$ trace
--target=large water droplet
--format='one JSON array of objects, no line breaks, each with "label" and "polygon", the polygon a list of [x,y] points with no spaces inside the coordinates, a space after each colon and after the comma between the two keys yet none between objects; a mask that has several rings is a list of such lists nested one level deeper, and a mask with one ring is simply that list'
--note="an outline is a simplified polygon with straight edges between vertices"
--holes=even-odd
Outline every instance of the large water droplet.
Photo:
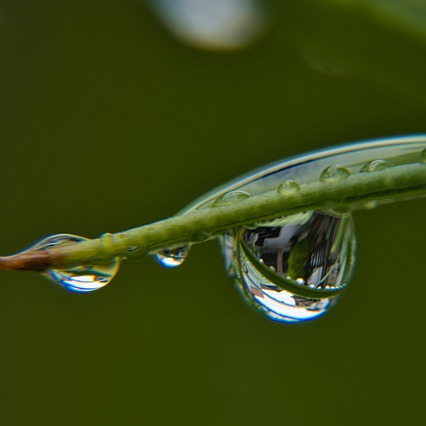
[{"label": "large water droplet", "polygon": [[421,162],[426,163],[426,148],[422,150],[420,154],[420,156]]},{"label": "large water droplet", "polygon": [[164,249],[156,253],[154,256],[161,266],[168,268],[174,268],[180,266],[186,259],[188,255],[189,251],[189,246],[183,246],[179,247],[170,249]]},{"label": "large water droplet", "polygon": [[[118,271],[121,260],[118,257],[106,260],[96,260],[90,264],[77,266],[63,269],[48,269],[41,274],[52,281],[60,285],[69,291],[79,293],[85,293],[97,290],[105,286],[112,280]],[[78,243],[88,239],[79,236],[64,234],[58,234],[46,238],[35,244],[30,250],[38,250],[42,251],[57,247]]]},{"label": "large water droplet", "polygon": [[360,171],[363,172],[372,172],[381,171],[386,169],[392,166],[388,161],[380,159],[376,159],[367,163],[362,167]]},{"label": "large water droplet", "polygon": [[[282,226],[261,226],[254,229],[245,229],[234,236],[225,236],[222,245],[226,263],[231,267],[233,275],[236,275],[238,284],[248,302],[274,320],[285,322],[296,322],[314,319],[326,313],[336,302],[341,292],[346,286],[350,277],[354,261],[355,240],[351,215],[339,217],[311,211],[308,221],[305,214],[298,220],[296,214],[292,223]],[[229,249],[233,244],[234,250]]]},{"label": "large water droplet", "polygon": [[321,173],[320,178],[321,181],[326,183],[329,182],[334,182],[342,180],[350,176],[351,172],[346,168],[338,165],[332,165],[328,167]]}]

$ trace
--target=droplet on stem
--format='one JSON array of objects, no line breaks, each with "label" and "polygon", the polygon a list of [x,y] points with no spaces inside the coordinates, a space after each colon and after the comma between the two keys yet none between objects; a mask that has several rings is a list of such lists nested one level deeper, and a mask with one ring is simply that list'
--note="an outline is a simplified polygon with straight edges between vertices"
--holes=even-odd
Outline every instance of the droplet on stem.
[{"label": "droplet on stem", "polygon": [[[67,290],[76,293],[85,293],[97,290],[107,285],[115,276],[119,269],[120,263],[120,259],[116,257],[111,259],[94,261],[89,264],[81,265],[63,269],[57,268],[48,269],[42,273],[43,276],[60,285]],[[79,236],[67,234],[58,234],[46,238],[40,241],[30,248],[31,251],[38,250],[42,251],[67,245],[74,244],[87,240],[88,239]]]},{"label": "droplet on stem", "polygon": [[376,159],[378,160],[374,160],[367,163],[361,168],[360,172],[364,173],[365,172],[375,172],[384,170],[392,166],[388,161],[380,159]]},{"label": "droplet on stem", "polygon": [[277,189],[277,192],[282,195],[287,195],[289,194],[298,192],[300,190],[300,186],[296,181],[292,180],[286,180],[279,184],[279,185]]},{"label": "droplet on stem", "polygon": [[183,246],[179,247],[170,249],[164,249],[158,252],[154,255],[155,259],[159,262],[160,265],[166,268],[174,268],[180,266],[186,259],[188,255],[189,251],[189,246]]},{"label": "droplet on stem", "polygon": [[250,196],[251,195],[244,191],[238,190],[235,191],[231,191],[224,194],[217,198],[214,202],[212,206],[213,207],[222,207],[232,205],[240,202],[250,197]]},{"label": "droplet on stem", "polygon": [[351,172],[346,168],[339,165],[331,165],[324,169],[320,176],[320,180],[325,183],[332,182],[336,182],[345,179],[351,175]]}]

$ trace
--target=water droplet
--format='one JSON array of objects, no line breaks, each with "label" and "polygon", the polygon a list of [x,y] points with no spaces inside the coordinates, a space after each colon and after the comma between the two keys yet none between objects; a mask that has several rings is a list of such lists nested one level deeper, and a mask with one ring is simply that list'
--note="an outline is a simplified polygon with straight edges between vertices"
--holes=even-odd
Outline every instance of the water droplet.
[{"label": "water droplet", "polygon": [[281,183],[280,183],[276,191],[282,195],[289,195],[287,194],[295,193],[300,190],[300,186],[296,181],[292,180],[287,180]]},{"label": "water droplet", "polygon": [[[311,220],[277,227],[261,226],[254,229],[245,229],[233,235],[227,234],[222,245],[228,248],[223,251],[226,263],[231,266],[239,287],[248,302],[272,319],[284,322],[296,322],[314,319],[326,313],[336,302],[341,292],[346,286],[350,277],[354,262],[355,240],[351,215],[339,217],[311,211]],[[229,246],[235,247],[230,251]]]},{"label": "water droplet", "polygon": [[184,246],[171,249],[164,249],[158,252],[154,255],[155,259],[159,262],[161,266],[168,268],[174,268],[180,266],[186,259],[188,255],[189,250],[189,246]]},{"label": "water droplet", "polygon": [[244,200],[250,197],[250,196],[251,195],[246,192],[238,190],[234,191],[231,191],[224,194],[219,197],[214,201],[213,206],[214,207],[222,207],[232,205]]},{"label": "water droplet", "polygon": [[[117,256],[116,258],[104,260],[97,260],[88,265],[83,265],[62,269],[48,269],[41,274],[54,282],[60,285],[69,291],[79,293],[85,293],[97,290],[108,284],[115,276],[118,271],[121,260]],[[57,247],[78,243],[88,239],[79,236],[64,234],[58,234],[46,238],[40,241],[28,250],[38,250],[42,251]]]},{"label": "water droplet", "polygon": [[422,150],[420,155],[421,161],[421,162],[426,163],[426,148]]},{"label": "water droplet", "polygon": [[360,172],[372,172],[381,171],[386,169],[392,166],[388,161],[380,159],[376,159],[367,163],[361,168]]},{"label": "water droplet", "polygon": [[342,180],[350,176],[351,172],[346,168],[338,165],[331,165],[324,169],[320,176],[321,181],[326,183],[330,182],[334,182]]}]

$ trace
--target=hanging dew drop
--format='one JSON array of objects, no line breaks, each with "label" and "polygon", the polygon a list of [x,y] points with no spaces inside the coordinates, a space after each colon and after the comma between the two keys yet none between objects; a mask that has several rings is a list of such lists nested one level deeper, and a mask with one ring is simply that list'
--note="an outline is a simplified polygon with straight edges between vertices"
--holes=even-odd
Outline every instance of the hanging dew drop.
[{"label": "hanging dew drop", "polygon": [[[337,301],[340,294],[347,284],[354,264],[355,239],[353,229],[352,217],[348,215],[339,217],[316,212],[310,212],[310,217],[308,221],[304,215],[299,220],[289,220],[286,226],[262,226],[252,229],[246,229],[225,236],[222,245],[226,263],[236,278],[236,283],[247,301],[270,318],[282,322],[298,322],[314,319],[326,313]],[[228,249],[233,244],[234,250]]]},{"label": "hanging dew drop", "polygon": [[[52,268],[43,272],[42,275],[54,282],[60,285],[67,290],[76,293],[88,293],[99,289],[107,285],[115,276],[118,271],[120,264],[120,260],[118,257],[106,260],[98,260],[88,265],[81,265],[73,267],[61,269],[56,269]],[[58,234],[46,238],[40,241],[28,250],[38,250],[43,251],[58,247],[64,246],[81,242],[88,239],[79,236],[64,234]]]},{"label": "hanging dew drop", "polygon": [[379,159],[366,163],[361,169],[360,172],[375,172],[384,170],[392,166],[392,164],[385,160]]},{"label": "hanging dew drop", "polygon": [[164,249],[156,253],[154,256],[160,265],[166,268],[174,268],[180,266],[186,259],[188,255],[189,251],[189,246],[184,246],[171,249]]},{"label": "hanging dew drop", "polygon": [[334,182],[336,182],[345,179],[351,175],[351,171],[346,168],[338,165],[331,165],[324,169],[320,176],[320,180],[325,183]]}]

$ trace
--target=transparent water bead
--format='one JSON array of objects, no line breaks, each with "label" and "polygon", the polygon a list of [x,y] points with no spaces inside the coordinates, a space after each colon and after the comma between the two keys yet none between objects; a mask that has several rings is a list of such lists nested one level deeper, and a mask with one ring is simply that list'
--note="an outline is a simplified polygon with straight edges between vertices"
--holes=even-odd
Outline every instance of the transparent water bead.
[{"label": "transparent water bead", "polygon": [[274,320],[285,322],[296,322],[314,319],[324,314],[337,300],[342,291],[348,283],[354,264],[355,240],[351,215],[339,217],[311,211],[309,215],[296,215],[289,217],[288,224],[283,226],[262,226],[252,229],[245,229],[234,236],[226,236],[224,246],[234,245],[234,251],[224,251],[226,263],[231,267],[241,291],[248,302]]},{"label": "transparent water bead", "polygon": [[[340,216],[331,213],[307,212],[300,215],[272,219],[245,229],[242,233],[230,229],[220,240],[227,268],[247,299],[270,317],[280,321],[293,322],[316,318],[326,312],[335,302],[347,283],[353,268],[355,240],[351,215]],[[380,169],[377,159],[396,166],[417,163],[424,158],[425,136],[420,135],[369,141],[345,145],[284,160],[250,173],[211,191],[182,210],[179,214],[185,214],[195,210],[212,207],[215,200],[232,191],[245,191],[253,196],[267,191],[296,190],[299,186],[324,180],[345,178],[349,174],[357,174],[368,164],[371,171]],[[298,238],[299,245],[278,248],[282,253],[282,259],[287,259],[287,265],[269,263],[265,247],[259,247],[250,242],[260,239],[260,232],[279,232],[277,239],[265,238],[268,243],[291,240],[289,236],[293,231]],[[281,185],[292,180],[296,185]],[[381,205],[379,199],[374,206]],[[301,256],[305,251],[306,257]]]},{"label": "transparent water bead", "polygon": [[[69,291],[79,293],[85,293],[97,290],[108,284],[115,276],[119,269],[120,263],[120,258],[115,258],[111,259],[93,262],[89,265],[81,265],[64,269],[48,269],[41,274],[52,281],[60,285]],[[78,243],[88,239],[79,236],[67,234],[58,234],[46,238],[40,241],[28,250],[38,250],[42,251],[57,247]]]},{"label": "transparent water bead", "polygon": [[338,165],[332,165],[323,170],[323,171],[320,176],[320,180],[323,182],[334,182],[342,180],[350,176],[351,172],[346,168]]},{"label": "transparent water bead", "polygon": [[388,161],[381,159],[376,159],[378,160],[374,160],[367,163],[361,168],[361,172],[374,172],[383,170],[387,169],[393,165]]},{"label": "transparent water bead", "polygon": [[240,191],[239,190],[235,191],[231,191],[222,195],[215,200],[213,204],[213,207],[222,207],[232,205],[244,200],[250,197],[250,196],[251,195],[244,191]]},{"label": "transparent water bead", "polygon": [[289,195],[289,194],[298,192],[300,190],[300,186],[296,181],[292,180],[287,180],[281,183],[280,183],[276,191],[282,195]]},{"label": "transparent water bead", "polygon": [[155,259],[159,262],[160,265],[166,268],[174,268],[180,266],[186,259],[188,255],[189,251],[189,246],[184,246],[170,249],[164,249],[154,255]]}]

